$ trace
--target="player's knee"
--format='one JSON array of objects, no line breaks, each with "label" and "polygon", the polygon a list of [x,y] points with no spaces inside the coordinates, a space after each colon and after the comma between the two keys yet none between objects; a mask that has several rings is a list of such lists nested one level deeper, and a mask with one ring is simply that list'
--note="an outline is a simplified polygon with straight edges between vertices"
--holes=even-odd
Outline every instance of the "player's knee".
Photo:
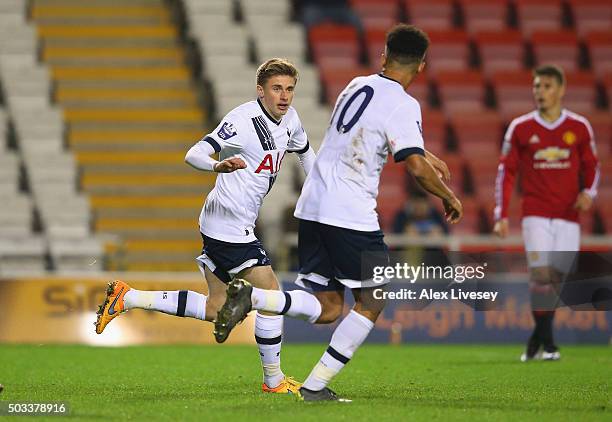
[{"label": "player's knee", "polygon": [[533,283],[540,284],[547,284],[552,282],[551,277],[551,272],[549,267],[537,267],[531,269],[530,274],[530,278]]},{"label": "player's knee", "polygon": [[342,314],[342,306],[337,304],[331,303],[322,303],[321,315],[319,317],[316,322],[318,324],[327,324],[335,322]]},{"label": "player's knee", "polygon": [[280,290],[279,283],[273,271],[269,266],[265,267],[259,266],[248,268],[240,272],[237,276],[239,278],[245,279],[255,287],[266,290]]},{"label": "player's knee", "polygon": [[369,320],[373,322],[375,322],[378,318],[382,311],[382,309],[374,309],[366,310],[362,309],[357,312]]},{"label": "player's knee", "polygon": [[266,290],[280,290],[279,284],[277,280],[273,278],[272,278],[264,280],[260,280],[256,283],[251,283],[256,287]]}]

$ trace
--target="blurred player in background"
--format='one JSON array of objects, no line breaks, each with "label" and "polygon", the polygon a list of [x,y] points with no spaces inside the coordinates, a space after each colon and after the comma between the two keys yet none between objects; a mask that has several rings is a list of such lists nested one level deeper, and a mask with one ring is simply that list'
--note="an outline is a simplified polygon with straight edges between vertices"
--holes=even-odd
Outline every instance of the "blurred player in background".
[{"label": "blurred player in background", "polygon": [[505,135],[496,183],[495,233],[501,237],[507,236],[509,228],[508,209],[516,175],[520,171],[523,196],[522,217],[522,228],[530,273],[530,291],[535,327],[520,361],[536,359],[559,360],[560,353],[553,339],[553,321],[557,299],[555,289],[562,280],[563,274],[569,271],[573,258],[560,251],[578,251],[580,246],[579,212],[589,211],[597,192],[599,169],[593,132],[588,120],[561,107],[566,87],[563,71],[556,66],[546,65],[534,70],[533,93],[537,110],[514,119],[509,126]]},{"label": "blurred player in background", "polygon": [[[112,282],[109,286],[107,297],[99,312],[95,331],[100,334],[107,324],[121,312],[136,308],[152,310],[178,316],[213,321],[225,300],[227,284],[235,277],[245,278],[255,286],[265,289],[279,290],[279,283],[272,269],[270,260],[254,232],[256,219],[264,197],[272,188],[286,153],[296,153],[307,175],[314,163],[315,154],[309,143],[297,113],[291,105],[299,73],[294,65],[283,59],[271,59],[262,64],[257,71],[257,99],[240,105],[225,116],[215,130],[203,138],[188,151],[185,161],[198,170],[219,172],[214,188],[207,197],[199,221],[204,246],[202,254],[197,258],[198,264],[207,281],[209,296],[191,291],[137,291],[121,281]],[[263,392],[295,393],[301,384],[285,376],[280,367],[280,356],[283,321],[282,316],[258,312],[255,324],[255,337],[259,348],[264,374]],[[220,153],[220,162],[210,157],[215,153]]]},{"label": "blurred player in background", "polygon": [[387,258],[387,250],[375,211],[380,173],[390,152],[397,163],[403,161],[407,169],[425,190],[442,199],[450,222],[456,223],[462,216],[462,205],[453,193],[443,182],[426,157],[421,129],[422,121],[419,103],[404,91],[425,66],[424,57],[430,42],[425,33],[415,27],[403,24],[395,27],[388,33],[382,73],[354,78],[338,98],[322,145],[313,168],[307,177],[294,213],[300,223],[298,244],[300,268],[297,284],[312,289],[313,295],[302,291],[281,292],[261,290],[235,278],[230,284],[227,301],[220,312],[215,327],[222,341],[229,332],[251,309],[255,309],[301,317],[312,323],[331,323],[342,315],[345,288],[351,289],[356,301],[355,306],[336,328],[329,346],[300,389],[300,396],[306,401],[342,400],[327,386],[332,379],[349,361],[368,335],[384,306],[384,301],[374,299],[373,291],[384,286],[373,281],[372,274],[362,274],[362,253],[377,252]]}]

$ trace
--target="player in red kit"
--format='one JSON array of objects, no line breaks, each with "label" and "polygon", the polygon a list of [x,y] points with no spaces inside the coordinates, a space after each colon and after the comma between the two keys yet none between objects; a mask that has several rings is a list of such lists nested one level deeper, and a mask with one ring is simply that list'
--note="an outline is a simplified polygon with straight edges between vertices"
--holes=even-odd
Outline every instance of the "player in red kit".
[{"label": "player in red kit", "polygon": [[555,66],[545,65],[534,70],[533,92],[537,110],[514,119],[509,126],[505,135],[496,183],[495,233],[501,237],[507,236],[509,228],[508,217],[508,207],[517,173],[521,172],[521,186],[523,194],[522,217],[522,229],[530,272],[530,291],[535,327],[520,361],[527,361],[533,359],[557,360],[561,357],[553,338],[553,326],[554,310],[556,303],[555,284],[562,281],[563,274],[568,272],[573,260],[561,251],[578,251],[580,242],[579,212],[589,210],[596,195],[599,178],[599,169],[593,132],[588,120],[563,108],[561,102],[565,89],[565,79],[562,70]]}]

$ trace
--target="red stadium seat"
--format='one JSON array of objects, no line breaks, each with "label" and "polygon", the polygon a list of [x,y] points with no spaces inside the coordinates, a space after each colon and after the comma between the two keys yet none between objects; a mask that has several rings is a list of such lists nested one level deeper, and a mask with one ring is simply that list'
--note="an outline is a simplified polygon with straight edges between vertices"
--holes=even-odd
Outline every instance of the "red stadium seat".
[{"label": "red stadium seat", "polygon": [[532,86],[533,78],[531,73],[527,71],[521,71],[517,72],[497,72],[490,78],[495,94],[498,110],[504,121],[509,121],[518,116],[529,112],[534,109],[534,102],[532,92]]},{"label": "red stadium seat", "polygon": [[594,31],[609,30],[612,26],[612,2],[609,0],[568,0],[571,8],[576,31],[579,35],[584,35]]},{"label": "red stadium seat", "polygon": [[450,226],[450,232],[454,235],[477,235],[480,231],[479,229],[482,222],[481,213],[481,207],[479,203],[472,199],[465,198],[462,203],[464,211],[463,219],[457,224]]},{"label": "red stadium seat", "polygon": [[353,26],[328,23],[324,23],[311,28],[309,32],[309,41],[314,61],[321,68],[329,69],[334,68],[338,68],[357,67],[359,62],[359,46],[357,30]]},{"label": "red stadium seat", "polygon": [[525,49],[522,35],[518,31],[510,30],[505,31],[478,32],[474,38],[479,53],[482,71],[488,75],[501,70],[508,71],[518,71],[524,69],[525,57]]},{"label": "red stadium seat", "polygon": [[435,74],[441,71],[461,71],[468,70],[469,66],[469,39],[467,33],[463,31],[453,30],[449,31],[429,31],[428,33],[431,43],[425,58],[426,64],[426,71],[430,74]]},{"label": "red stadium seat", "polygon": [[602,218],[605,228],[606,234],[612,234],[612,207],[609,205],[612,204],[612,180],[610,176],[612,173],[612,161],[600,161],[601,178],[597,196],[595,199],[594,205],[598,213]]},{"label": "red stadium seat", "polygon": [[399,4],[397,0],[351,0],[350,3],[352,8],[359,16],[363,26],[366,31],[373,29],[383,30],[387,30],[399,21]]},{"label": "red stadium seat", "polygon": [[394,162],[392,157],[390,155],[387,162],[384,166],[382,172],[381,171],[380,183],[386,185],[398,185],[402,187],[402,189],[406,190],[406,183],[407,171],[403,162],[397,163]]},{"label": "red stadium seat", "polygon": [[612,73],[612,30],[606,30],[608,31],[593,32],[588,34],[585,41],[589,50],[592,68],[594,72],[597,76],[601,76],[607,73]]},{"label": "red stadium seat", "polygon": [[496,178],[499,161],[500,152],[498,147],[498,151],[490,153],[495,154],[489,157],[479,156],[472,157],[468,155],[468,166],[474,182],[475,192],[478,197],[484,201],[494,200]]},{"label": "red stadium seat", "polygon": [[606,224],[607,233],[612,235],[612,208],[608,205],[612,203],[612,184],[608,185],[603,185],[603,184],[599,187],[597,196],[595,200],[595,204],[603,219]]},{"label": "red stadium seat", "polygon": [[385,30],[377,29],[371,29],[366,31],[365,36],[365,46],[369,62],[371,68],[377,71],[380,70],[381,64],[381,57],[385,50],[386,32]]},{"label": "red stadium seat", "polygon": [[582,234],[588,235],[593,233],[593,228],[595,213],[596,212],[595,208],[591,208],[588,212],[581,212],[579,215],[579,221]]},{"label": "red stadium seat", "polygon": [[594,213],[594,217],[596,216],[603,227],[599,227],[597,228],[601,231],[595,234],[605,234],[610,235],[612,232],[612,223],[610,223],[612,220],[611,218],[605,219],[605,214],[601,211],[601,207],[596,206],[595,209]]},{"label": "red stadium seat", "polygon": [[523,33],[528,36],[535,31],[552,30],[550,31],[560,30],[562,26],[562,5],[560,0],[515,0],[516,6],[517,16],[519,27]]},{"label": "red stadium seat", "polygon": [[[612,116],[606,112],[599,112],[585,115],[591,124],[594,132],[599,158],[603,161],[608,161],[612,160]],[[607,179],[612,176],[612,174],[606,176]],[[610,82],[612,85],[612,80]]]},{"label": "red stadium seat", "polygon": [[[385,231],[390,231],[393,219],[400,209],[404,207],[407,196],[405,185],[397,183],[385,183],[381,181],[377,201],[377,210],[379,217],[379,221],[384,232]],[[387,166],[392,165],[390,162]]]},{"label": "red stadium seat", "polygon": [[458,223],[449,227],[450,233],[456,235],[461,234],[463,235],[478,234],[479,230],[478,230],[481,219],[480,211],[481,205],[478,201],[470,198],[462,198],[462,203],[464,212],[462,220]]},{"label": "red stadium seat", "polygon": [[507,27],[508,4],[506,1],[478,0],[460,0],[459,3],[463,12],[465,27],[469,33],[475,33],[481,31],[504,31]]},{"label": "red stadium seat", "polygon": [[370,68],[356,67],[352,68],[340,69],[333,68],[329,69],[325,68],[320,68],[320,75],[325,91],[326,102],[330,105],[334,105],[338,96],[341,92],[353,78],[370,74]]},{"label": "red stadium seat", "polygon": [[478,72],[472,71],[467,71],[463,72],[442,72],[437,75],[436,80],[439,94],[442,104],[443,110],[449,115],[460,113],[477,113],[485,111],[485,105],[484,101],[485,93],[485,87],[482,75]]},{"label": "red stadium seat", "polygon": [[567,87],[563,102],[564,106],[570,110],[580,114],[591,113],[596,110],[596,95],[597,97],[595,78],[590,72],[572,72],[570,73],[566,73]]},{"label": "red stadium seat", "polygon": [[463,195],[464,191],[465,174],[466,168],[465,159],[461,156],[456,154],[452,154],[448,153],[439,155],[439,158],[443,160],[447,165],[451,174],[451,180],[448,186],[458,195]]},{"label": "red stadium seat", "polygon": [[536,65],[549,64],[555,64],[561,67],[566,72],[571,72],[578,69],[579,50],[578,41],[576,34],[570,31],[550,31],[542,32],[538,31],[533,33],[531,39]]},{"label": "red stadium seat", "polygon": [[422,108],[422,116],[423,134],[425,149],[438,156],[446,154],[447,131],[446,124],[447,126],[446,118],[441,111]]},{"label": "red stadium seat", "polygon": [[612,104],[612,68],[611,71],[605,75],[603,76],[602,80],[603,86],[607,96],[608,102],[608,104]]},{"label": "red stadium seat", "polygon": [[450,124],[453,130],[458,145],[458,149],[469,162],[482,160],[489,162],[499,157],[501,148],[501,141],[503,137],[503,129],[501,119],[496,111],[476,114],[454,114],[450,120]]},{"label": "red stadium seat", "polygon": [[430,96],[429,91],[429,83],[425,74],[422,74],[417,76],[407,89],[406,91],[420,103],[421,107],[425,107],[428,105]]},{"label": "red stadium seat", "polygon": [[405,9],[408,22],[415,25],[420,28],[427,31],[432,30],[450,30],[453,26],[453,0],[405,0]]}]

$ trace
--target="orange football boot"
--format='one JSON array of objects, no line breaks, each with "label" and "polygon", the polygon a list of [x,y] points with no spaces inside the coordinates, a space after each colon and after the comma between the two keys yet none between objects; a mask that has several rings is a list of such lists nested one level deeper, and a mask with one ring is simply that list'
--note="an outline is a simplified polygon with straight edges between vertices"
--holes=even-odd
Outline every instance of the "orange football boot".
[{"label": "orange football boot", "polygon": [[291,377],[285,377],[277,387],[273,388],[268,387],[264,382],[262,385],[262,391],[268,393],[291,394],[297,394],[302,384]]},{"label": "orange football boot", "polygon": [[119,280],[116,280],[108,283],[107,292],[106,290],[107,295],[104,302],[99,307],[97,314],[97,320],[95,324],[97,334],[101,334],[110,321],[111,321],[121,313],[125,312],[124,299],[125,294],[131,289],[129,285],[124,282]]}]

